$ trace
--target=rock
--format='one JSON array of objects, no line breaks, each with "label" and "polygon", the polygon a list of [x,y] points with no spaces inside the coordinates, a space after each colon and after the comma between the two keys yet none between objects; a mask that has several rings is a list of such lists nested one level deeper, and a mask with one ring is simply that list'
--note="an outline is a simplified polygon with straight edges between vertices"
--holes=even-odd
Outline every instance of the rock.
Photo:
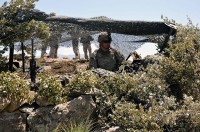
[{"label": "rock", "polygon": [[117,126],[116,127],[112,127],[105,131],[108,132],[126,132],[124,131]]},{"label": "rock", "polygon": [[93,100],[91,96],[87,95],[83,95],[69,102],[68,103],[69,107],[69,111],[72,113],[72,117],[84,117],[86,118],[92,114],[96,108],[96,105]]},{"label": "rock", "polygon": [[27,122],[32,132],[33,131],[37,131],[35,132],[44,131],[52,131],[58,126],[60,122],[65,122],[69,120],[70,119],[85,119],[91,115],[95,110],[96,106],[91,96],[85,95],[83,95],[71,101],[61,104],[54,106],[56,107],[51,106],[43,107],[36,109],[36,111],[31,112],[27,119]]},{"label": "rock", "polygon": [[[7,106],[9,107],[6,107],[5,111],[10,112],[14,112],[14,111],[18,110],[18,108],[24,104],[28,103],[28,99],[24,99],[24,100],[17,101],[13,101]],[[36,95],[34,91],[29,91],[28,95],[29,93],[28,97],[31,99],[29,100],[34,100]]]},{"label": "rock", "polygon": [[51,58],[47,58],[45,59],[46,63],[51,63],[55,62],[55,60]]},{"label": "rock", "polygon": [[66,75],[61,75],[60,77],[59,75],[60,81],[63,87],[67,85],[65,84],[68,84],[71,77],[72,76]]},{"label": "rock", "polygon": [[96,88],[92,88],[94,89],[91,89],[89,93],[85,93],[88,94],[90,94],[94,96],[97,95],[103,95],[104,93],[102,92],[104,91]]},{"label": "rock", "polygon": [[115,76],[115,72],[109,71],[104,69],[98,68],[90,70],[101,77],[114,76]]},{"label": "rock", "polygon": [[11,101],[6,98],[4,98],[0,97],[0,112],[4,110],[10,103]]},{"label": "rock", "polygon": [[54,105],[53,103],[47,101],[45,97],[44,99],[43,97],[38,95],[36,98],[36,102],[39,106],[43,106]]},{"label": "rock", "polygon": [[46,106],[48,107],[43,107],[36,109],[36,111],[31,112],[29,116],[27,118],[27,124],[29,125],[29,129],[34,132],[47,132],[52,130],[55,129],[57,123],[56,121],[52,119],[51,114],[50,115],[52,108],[53,110],[53,106]]},{"label": "rock", "polygon": [[53,69],[58,69],[62,68],[62,64],[58,62],[55,62],[52,66]]},{"label": "rock", "polygon": [[18,110],[24,113],[30,114],[34,111],[34,107],[30,106],[25,106],[21,108]]},{"label": "rock", "polygon": [[13,101],[6,107],[5,111],[10,112],[14,112],[15,111],[21,106],[27,102],[27,100],[22,100],[24,101]]},{"label": "rock", "polygon": [[52,69],[51,66],[44,66],[43,69],[45,71],[50,71]]},{"label": "rock", "polygon": [[0,132],[26,132],[26,119],[27,115],[26,113],[22,113],[18,111],[11,113],[6,112],[2,113],[0,113]]}]

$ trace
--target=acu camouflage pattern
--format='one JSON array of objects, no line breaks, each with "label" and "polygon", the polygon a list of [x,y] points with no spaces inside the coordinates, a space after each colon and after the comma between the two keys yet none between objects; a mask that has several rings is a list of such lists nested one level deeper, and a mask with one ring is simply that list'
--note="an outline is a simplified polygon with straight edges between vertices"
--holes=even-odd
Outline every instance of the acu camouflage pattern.
[{"label": "acu camouflage pattern", "polygon": [[83,48],[85,59],[89,59],[88,58],[87,50],[89,53],[89,58],[91,56],[92,48],[91,50],[91,45],[90,41],[94,41],[93,40],[92,36],[88,35],[83,37],[80,39],[81,44],[82,42],[83,44]]},{"label": "acu camouflage pattern", "polygon": [[72,38],[72,44],[73,50],[75,54],[75,58],[78,59],[80,59],[80,55],[78,43],[78,38]]},{"label": "acu camouflage pattern", "polygon": [[89,36],[85,36],[80,39],[80,42],[84,44],[86,44],[91,43],[89,42],[95,40],[91,37],[93,36],[87,35]]},{"label": "acu camouflage pattern", "polygon": [[110,50],[105,52],[106,51],[100,50],[102,49],[95,50],[92,54],[90,58],[89,65],[90,70],[92,68],[100,68],[111,71],[117,71],[124,60],[124,56],[121,53],[114,49],[110,48]]}]

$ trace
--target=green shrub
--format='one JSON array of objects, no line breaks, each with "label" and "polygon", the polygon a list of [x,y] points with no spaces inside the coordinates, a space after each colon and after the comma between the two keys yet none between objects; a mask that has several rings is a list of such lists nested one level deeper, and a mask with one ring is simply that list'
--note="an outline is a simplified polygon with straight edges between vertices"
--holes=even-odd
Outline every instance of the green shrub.
[{"label": "green shrub", "polygon": [[163,122],[166,126],[167,130],[172,131],[196,131],[200,130],[200,109],[200,102],[198,101],[194,101],[192,96],[190,96],[184,95],[184,98],[182,103],[178,104],[176,104],[176,108],[177,109],[171,110],[165,106],[169,106],[170,103],[175,104],[176,103],[172,103],[172,101],[168,101],[169,103],[164,103],[160,106],[158,106],[155,108],[153,109],[156,110],[158,112],[157,110],[160,109],[160,116],[162,117],[159,117],[163,120],[162,124]]},{"label": "green shrub", "polygon": [[171,94],[176,96],[178,100],[183,99],[183,94],[185,94],[192,95],[195,99],[199,99],[200,85],[200,76],[199,78],[200,72],[200,40],[199,42],[200,35],[200,31],[198,27],[193,26],[193,24],[189,21],[188,25],[187,26],[183,26],[179,25],[178,28],[176,37],[169,43],[169,47],[167,51],[169,53],[169,57],[166,57],[162,59],[161,66],[162,66],[160,70],[163,74],[162,74],[164,78],[169,85],[170,90]]},{"label": "green shrub", "polygon": [[184,99],[182,103],[177,103],[175,98],[171,97],[163,96],[163,97],[158,103],[155,99],[151,107],[148,109],[144,109],[140,104],[140,108],[136,108],[136,105],[130,102],[123,102],[117,103],[115,108],[113,112],[110,116],[112,120],[111,121],[114,126],[119,126],[126,131],[166,131],[164,130],[171,131],[195,131],[199,130],[200,126],[200,113],[199,115],[200,109],[200,102],[198,101],[193,101],[193,100],[192,96],[190,96],[184,95]]},{"label": "green shrub", "polygon": [[0,75],[0,96],[6,98],[12,102],[16,102],[21,101],[27,99],[28,99],[29,87],[27,83],[26,83],[24,79],[20,78],[20,76],[16,73],[5,72],[1,72]]},{"label": "green shrub", "polygon": [[62,94],[63,91],[61,83],[58,78],[55,77],[55,76],[48,74],[40,74],[38,78],[39,78],[40,84],[38,88],[38,97],[44,100],[50,104],[57,104],[62,102],[63,101]]},{"label": "green shrub", "polygon": [[93,91],[93,89],[98,81],[98,77],[91,71],[78,71],[77,74],[74,75],[67,86],[66,91],[64,92],[69,93],[73,91],[76,91],[84,93],[90,92],[92,89]]},{"label": "green shrub", "polygon": [[140,106],[138,110],[136,107],[137,106],[132,103],[126,102],[123,103],[118,103],[115,110],[111,116],[114,124],[117,126],[119,126],[126,131],[130,132],[137,131],[162,131],[162,126],[161,128],[157,122],[156,123],[157,117],[156,119],[157,114],[150,110],[146,111]]},{"label": "green shrub", "polygon": [[130,81],[130,83],[135,82],[136,85],[132,85],[134,86],[129,90],[127,94],[131,97],[139,100],[140,101],[148,103],[151,103],[151,98],[159,100],[163,95],[167,95],[167,86],[166,81],[159,77],[159,76],[157,72],[157,65],[156,67],[151,65],[150,64],[147,68],[148,71],[146,72],[141,72],[137,74],[132,77],[132,81]]},{"label": "green shrub", "polygon": [[152,68],[148,68],[150,72],[139,72],[136,74],[119,74],[117,73],[113,76],[108,76],[103,78],[99,78],[98,82],[95,87],[102,91],[102,95],[100,95],[96,96],[96,102],[98,107],[99,113],[99,123],[103,126],[108,126],[108,127],[113,123],[109,122],[111,120],[109,116],[107,115],[112,114],[112,112],[117,108],[116,104],[120,102],[128,101],[132,103],[137,103],[137,105],[141,103],[145,103],[143,105],[149,104],[149,107],[152,102],[152,100],[159,100],[163,95],[167,95],[167,89],[166,91],[167,86],[164,80],[162,80],[158,77],[155,76],[156,68],[150,67]]},{"label": "green shrub", "polygon": [[8,65],[6,63],[7,58],[3,56],[2,55],[0,52],[0,72],[5,71],[3,72],[8,71]]},{"label": "green shrub", "polygon": [[176,124],[174,128],[178,128],[179,130],[186,131],[193,131],[200,130],[200,101],[198,100],[194,101],[193,97],[191,96],[184,95],[184,97],[183,104],[179,107],[181,108],[177,110],[177,117]]}]

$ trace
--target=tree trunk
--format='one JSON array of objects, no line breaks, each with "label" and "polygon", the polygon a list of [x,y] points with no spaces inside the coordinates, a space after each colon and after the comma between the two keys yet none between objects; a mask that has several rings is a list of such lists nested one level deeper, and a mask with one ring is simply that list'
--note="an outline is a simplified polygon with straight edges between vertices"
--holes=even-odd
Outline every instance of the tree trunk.
[{"label": "tree trunk", "polygon": [[50,50],[49,57],[52,58],[57,58],[57,56],[58,44],[55,45],[51,46],[50,45]]},{"label": "tree trunk", "polygon": [[50,37],[48,41],[49,42],[50,50],[49,57],[52,58],[57,58],[57,53],[59,41],[59,35],[55,33],[53,33]]},{"label": "tree trunk", "polygon": [[47,43],[45,43],[42,45],[41,52],[41,58],[45,56],[43,55],[46,54],[47,47]]},{"label": "tree trunk", "polygon": [[34,59],[34,52],[33,54],[34,50],[34,39],[31,39],[31,50],[32,50],[31,54],[32,54],[30,62],[30,72],[31,82],[35,83],[36,75],[36,61]]},{"label": "tree trunk", "polygon": [[9,60],[9,71],[12,72],[13,72],[13,61],[14,47],[14,43],[10,43],[10,47]]},{"label": "tree trunk", "polygon": [[22,70],[24,74],[25,72],[25,58],[24,60],[25,56],[24,50],[24,46],[23,42],[21,42],[21,46],[22,54]]}]

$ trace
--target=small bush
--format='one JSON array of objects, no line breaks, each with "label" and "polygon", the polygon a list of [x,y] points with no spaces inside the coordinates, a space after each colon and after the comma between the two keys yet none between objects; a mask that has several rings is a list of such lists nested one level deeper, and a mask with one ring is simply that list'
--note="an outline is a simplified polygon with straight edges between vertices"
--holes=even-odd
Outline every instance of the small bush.
[{"label": "small bush", "polygon": [[199,99],[200,85],[200,77],[199,79],[200,73],[200,42],[199,40],[200,36],[200,32],[198,28],[198,27],[193,26],[193,25],[190,20],[187,26],[178,25],[178,29],[176,37],[169,43],[169,47],[167,50],[169,57],[164,57],[161,63],[161,67],[160,72],[163,72],[162,76],[166,81],[169,85],[170,90],[171,94],[176,96],[178,100],[184,99],[183,98],[183,94],[192,95],[195,99]]},{"label": "small bush", "polygon": [[8,65],[6,63],[7,58],[2,56],[0,52],[0,72],[4,71],[4,72],[8,71]]},{"label": "small bush", "polygon": [[50,104],[57,104],[62,102],[63,100],[62,95],[62,91],[63,91],[61,83],[55,76],[48,74],[40,74],[38,78],[39,78],[40,82],[40,84],[38,88],[38,98],[40,98],[44,100]]},{"label": "small bush", "polygon": [[24,79],[20,78],[20,76],[16,73],[5,72],[1,72],[0,75],[0,96],[4,98],[6,98],[12,102],[17,102],[23,100],[28,99],[29,87],[27,83],[26,83]]},{"label": "small bush", "polygon": [[77,121],[75,121],[71,119],[72,120],[68,120],[70,121],[60,123],[54,131],[55,132],[61,132],[59,131],[66,132],[90,132],[92,129],[93,124],[91,120],[87,119],[80,119]]},{"label": "small bush", "polygon": [[125,102],[123,103],[118,103],[115,110],[111,116],[114,124],[117,126],[119,126],[126,131],[130,132],[137,131],[162,131],[162,126],[161,128],[157,122],[156,123],[157,117],[156,119],[157,114],[150,110],[149,111],[145,111],[141,105],[138,110],[136,107],[137,106],[132,103]]},{"label": "small bush", "polygon": [[78,71],[77,74],[74,75],[67,86],[66,90],[68,90],[64,92],[69,93],[73,91],[77,91],[82,93],[86,93],[91,91],[91,89],[92,91],[98,81],[98,77],[91,71]]}]

